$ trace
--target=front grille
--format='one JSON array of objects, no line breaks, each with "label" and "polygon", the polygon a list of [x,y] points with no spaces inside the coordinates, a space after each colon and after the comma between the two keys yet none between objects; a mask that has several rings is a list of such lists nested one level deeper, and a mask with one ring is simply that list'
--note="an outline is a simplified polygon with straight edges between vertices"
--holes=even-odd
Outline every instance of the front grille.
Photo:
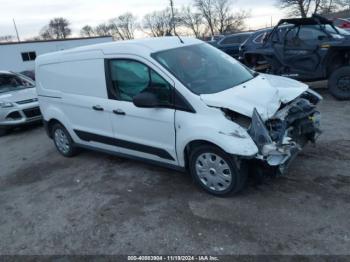
[{"label": "front grille", "polygon": [[34,102],[38,101],[38,98],[32,98],[34,99],[30,99],[18,101],[15,103],[20,104],[25,104]]},{"label": "front grille", "polygon": [[15,120],[17,119],[21,119],[22,117],[18,111],[13,111],[15,112],[12,112],[6,116],[7,119],[11,119]]},{"label": "front grille", "polygon": [[36,117],[41,115],[40,109],[39,107],[35,107],[35,108],[24,109],[23,111],[26,117],[30,118],[32,117]]}]

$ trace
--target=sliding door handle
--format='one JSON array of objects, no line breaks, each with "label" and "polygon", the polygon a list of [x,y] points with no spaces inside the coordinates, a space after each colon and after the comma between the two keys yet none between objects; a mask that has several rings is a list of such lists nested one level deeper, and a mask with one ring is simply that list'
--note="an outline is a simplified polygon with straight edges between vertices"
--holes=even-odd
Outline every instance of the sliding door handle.
[{"label": "sliding door handle", "polygon": [[113,113],[119,115],[125,115],[125,112],[123,110],[119,109],[115,109],[114,111],[113,109]]},{"label": "sliding door handle", "polygon": [[104,111],[104,108],[99,105],[94,105],[96,106],[92,106],[93,110],[100,111]]}]

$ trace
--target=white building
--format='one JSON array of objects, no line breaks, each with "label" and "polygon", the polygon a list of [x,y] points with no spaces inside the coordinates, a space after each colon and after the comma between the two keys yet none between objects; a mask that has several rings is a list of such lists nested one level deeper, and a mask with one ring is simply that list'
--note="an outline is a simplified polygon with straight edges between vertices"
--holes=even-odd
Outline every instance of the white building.
[{"label": "white building", "polygon": [[35,66],[34,59],[35,61],[36,56],[47,53],[81,46],[114,41],[110,35],[105,37],[74,38],[66,39],[36,41],[12,42],[0,43],[0,70],[5,70],[10,71],[19,72],[27,70],[34,70]]}]

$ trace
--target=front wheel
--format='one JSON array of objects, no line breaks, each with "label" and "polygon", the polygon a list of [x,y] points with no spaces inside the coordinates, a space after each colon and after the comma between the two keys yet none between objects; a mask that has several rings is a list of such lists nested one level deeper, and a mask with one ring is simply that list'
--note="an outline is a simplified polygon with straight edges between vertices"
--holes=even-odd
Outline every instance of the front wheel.
[{"label": "front wheel", "polygon": [[221,196],[237,193],[242,190],[245,184],[247,175],[246,171],[238,168],[237,163],[232,156],[217,147],[209,145],[204,145],[196,148],[190,153],[189,164],[190,172],[193,178],[199,186],[209,193],[214,195]]},{"label": "front wheel", "polygon": [[74,145],[74,143],[70,135],[64,126],[58,123],[53,126],[52,131],[52,135],[54,142],[55,145],[60,154],[61,154],[66,157],[71,157],[77,154],[77,149]]},{"label": "front wheel", "polygon": [[333,72],[330,76],[328,83],[329,90],[332,95],[336,98],[340,100],[349,100],[350,98],[350,66],[346,66],[339,68]]}]

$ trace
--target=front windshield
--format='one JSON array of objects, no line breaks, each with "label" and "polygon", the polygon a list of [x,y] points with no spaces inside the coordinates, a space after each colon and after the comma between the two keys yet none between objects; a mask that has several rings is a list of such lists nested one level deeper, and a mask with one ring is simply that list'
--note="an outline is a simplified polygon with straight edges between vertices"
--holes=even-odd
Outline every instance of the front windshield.
[{"label": "front windshield", "polygon": [[34,85],[30,82],[27,80],[16,75],[8,74],[0,74],[0,93],[15,91],[30,87],[34,87]]},{"label": "front windshield", "polygon": [[152,57],[156,60],[175,76],[180,81],[195,94],[207,94],[216,93],[231,88],[254,78],[254,73],[242,65],[230,56],[211,46],[203,43],[204,44],[199,44],[172,49],[159,52],[152,54]]}]

